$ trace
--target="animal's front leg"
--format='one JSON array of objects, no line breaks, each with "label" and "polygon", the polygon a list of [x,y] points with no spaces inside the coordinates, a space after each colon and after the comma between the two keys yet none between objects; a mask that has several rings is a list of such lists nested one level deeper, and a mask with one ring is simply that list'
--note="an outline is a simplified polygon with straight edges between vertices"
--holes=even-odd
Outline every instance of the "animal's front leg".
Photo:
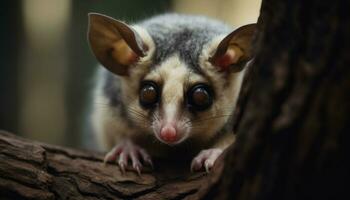
[{"label": "animal's front leg", "polygon": [[194,171],[198,171],[204,169],[208,172],[209,172],[214,165],[217,159],[228,146],[233,144],[235,140],[235,137],[233,133],[229,132],[222,136],[216,143],[213,147],[200,151],[197,156],[194,157],[191,164],[191,170]]},{"label": "animal's front leg", "polygon": [[129,163],[129,160],[131,160],[132,167],[140,176],[143,165],[141,163],[145,163],[153,167],[153,164],[150,156],[147,152],[146,150],[135,144],[130,140],[123,140],[117,144],[112,150],[107,153],[104,159],[104,162],[108,162],[117,161],[118,164],[122,172],[125,173],[125,170]]},{"label": "animal's front leg", "polygon": [[204,168],[209,174],[209,172],[213,166],[218,157],[222,154],[223,150],[219,148],[212,148],[210,149],[202,150],[197,156],[193,158],[191,165],[191,170],[193,171],[197,171],[202,169]]}]

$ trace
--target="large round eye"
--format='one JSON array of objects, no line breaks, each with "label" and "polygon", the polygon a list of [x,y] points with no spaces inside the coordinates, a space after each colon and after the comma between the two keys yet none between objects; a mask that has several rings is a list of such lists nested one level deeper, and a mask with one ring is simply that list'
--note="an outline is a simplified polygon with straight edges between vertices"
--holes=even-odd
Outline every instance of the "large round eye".
[{"label": "large round eye", "polygon": [[159,96],[158,93],[158,87],[156,83],[147,81],[141,84],[139,95],[140,97],[140,104],[145,107],[150,107],[155,105],[158,101]]},{"label": "large round eye", "polygon": [[188,97],[188,103],[191,108],[195,108],[194,109],[199,111],[204,110],[210,107],[212,103],[212,91],[209,86],[208,86],[204,84],[200,84],[196,85],[189,90]]}]

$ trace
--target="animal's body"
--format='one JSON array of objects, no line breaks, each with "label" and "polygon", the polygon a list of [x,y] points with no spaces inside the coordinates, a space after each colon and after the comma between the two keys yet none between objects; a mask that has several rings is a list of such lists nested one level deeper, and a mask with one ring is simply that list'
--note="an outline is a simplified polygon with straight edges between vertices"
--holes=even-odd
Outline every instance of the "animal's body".
[{"label": "animal's body", "polygon": [[97,14],[90,14],[89,40],[92,50],[99,61],[107,70],[100,68],[94,95],[94,105],[92,118],[96,134],[100,144],[109,152],[105,158],[106,162],[116,160],[123,171],[129,160],[134,169],[140,173],[143,163],[152,164],[152,158],[163,157],[174,159],[189,157],[193,159],[191,166],[192,170],[199,170],[204,168],[208,171],[225,148],[234,142],[231,117],[235,109],[244,74],[244,65],[251,58],[250,45],[255,26],[249,25],[240,28],[233,32],[230,27],[218,21],[202,17],[172,14],[160,15],[133,25],[129,25],[105,16]]}]

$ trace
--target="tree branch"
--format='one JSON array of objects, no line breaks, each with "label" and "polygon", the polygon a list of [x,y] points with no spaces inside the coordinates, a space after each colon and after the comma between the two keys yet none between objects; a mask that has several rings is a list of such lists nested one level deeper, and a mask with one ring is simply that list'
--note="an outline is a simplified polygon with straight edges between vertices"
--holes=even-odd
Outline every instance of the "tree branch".
[{"label": "tree branch", "polygon": [[0,196],[9,199],[91,199],[175,199],[192,198],[196,197],[196,193],[201,186],[206,184],[207,176],[203,173],[189,173],[189,167],[176,164],[159,161],[156,165],[161,167],[152,171],[147,169],[140,177],[135,173],[130,171],[123,175],[116,164],[111,164],[103,165],[102,161],[103,155],[99,153],[83,151],[36,142],[21,138],[6,132],[0,131]]}]

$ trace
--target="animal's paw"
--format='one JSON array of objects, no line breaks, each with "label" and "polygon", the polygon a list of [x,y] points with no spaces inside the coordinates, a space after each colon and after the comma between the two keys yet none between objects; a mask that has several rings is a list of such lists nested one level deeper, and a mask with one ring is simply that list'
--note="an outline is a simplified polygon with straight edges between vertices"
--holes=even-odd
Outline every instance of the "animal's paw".
[{"label": "animal's paw", "polygon": [[104,162],[112,162],[117,161],[118,164],[122,172],[124,174],[129,163],[128,161],[131,160],[132,167],[140,176],[143,165],[141,164],[144,163],[150,165],[153,169],[153,164],[150,155],[142,148],[135,144],[129,140],[124,140],[115,146],[112,150],[108,152],[104,158]]},{"label": "animal's paw", "polygon": [[216,148],[212,148],[210,149],[202,150],[197,156],[193,158],[191,165],[191,171],[198,171],[204,169],[205,169],[208,174],[209,172],[213,166],[216,160],[221,154],[223,151],[222,149]]}]

